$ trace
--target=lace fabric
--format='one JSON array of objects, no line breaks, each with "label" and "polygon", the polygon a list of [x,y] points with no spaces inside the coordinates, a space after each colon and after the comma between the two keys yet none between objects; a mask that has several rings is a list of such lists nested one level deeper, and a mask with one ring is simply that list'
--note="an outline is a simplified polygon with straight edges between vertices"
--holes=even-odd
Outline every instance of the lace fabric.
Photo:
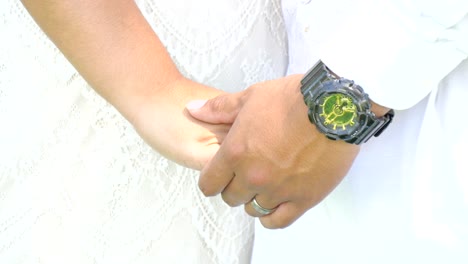
[{"label": "lace fabric", "polygon": [[[145,144],[125,119],[93,91],[35,24],[18,0],[3,0],[0,4],[0,148],[0,263],[249,263],[253,240],[253,220],[245,214],[242,207],[230,209],[219,197],[205,198],[197,188],[197,172],[180,166],[164,158]],[[181,71],[189,78],[231,92],[240,90],[256,82],[281,76],[285,72],[287,56],[284,28],[279,1],[257,0],[194,1],[184,0],[137,0],[139,7],[165,45]]]}]

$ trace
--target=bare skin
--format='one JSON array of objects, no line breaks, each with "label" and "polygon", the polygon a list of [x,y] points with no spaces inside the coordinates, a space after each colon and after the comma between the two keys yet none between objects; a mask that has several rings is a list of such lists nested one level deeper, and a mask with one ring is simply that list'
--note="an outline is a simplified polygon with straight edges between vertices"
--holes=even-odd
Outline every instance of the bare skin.
[{"label": "bare skin", "polygon": [[154,148],[167,157],[181,164],[198,170],[210,159],[219,148],[219,144],[229,130],[227,125],[212,125],[197,121],[188,115],[184,107],[189,100],[197,98],[211,98],[222,93],[221,91],[187,80],[180,74],[166,50],[133,1],[125,0],[22,0],[24,5],[39,25],[92,87],[128,119],[143,138]]},{"label": "bare skin", "polygon": [[[219,151],[207,166],[202,170],[199,185],[205,195],[210,196],[221,193],[225,202],[232,206],[244,205],[247,213],[260,219],[261,223],[268,228],[284,228],[291,224],[309,209],[324,199],[339,183],[347,173],[359,151],[359,146],[339,141],[330,140],[320,133],[308,119],[307,112],[299,86],[302,75],[292,75],[280,79],[257,84],[246,90],[233,95],[222,95],[204,103],[199,101],[197,106],[189,104],[188,108],[191,114],[198,119],[207,122],[233,124]],[[250,202],[254,197],[263,208],[278,208],[272,214],[263,216],[254,210]],[[375,104],[373,110],[381,116],[389,110]]]},{"label": "bare skin", "polygon": [[[246,204],[246,211],[253,216],[259,216],[250,206],[249,201],[256,196],[259,203],[266,208],[279,207],[273,214],[261,218],[262,223],[269,228],[285,227],[290,224],[307,210],[322,200],[341,180],[347,172],[359,150],[359,147],[340,142],[330,141],[316,131],[307,118],[305,106],[298,90],[298,84],[301,76],[297,75],[255,85],[246,91],[229,96],[222,96],[208,102],[202,110],[191,110],[191,114],[204,122],[197,121],[188,115],[184,107],[192,99],[206,99],[222,94],[218,90],[186,80],[178,71],[167,52],[132,0],[47,0],[41,1],[23,0],[23,3],[37,22],[76,68],[98,93],[113,105],[132,123],[143,138],[154,148],[166,156],[183,165],[199,169],[215,155],[213,160],[204,168],[200,182],[201,189],[207,195],[214,195],[221,192],[224,199],[230,205]],[[232,131],[226,135],[232,123]],[[225,141],[220,150],[219,143]]]}]

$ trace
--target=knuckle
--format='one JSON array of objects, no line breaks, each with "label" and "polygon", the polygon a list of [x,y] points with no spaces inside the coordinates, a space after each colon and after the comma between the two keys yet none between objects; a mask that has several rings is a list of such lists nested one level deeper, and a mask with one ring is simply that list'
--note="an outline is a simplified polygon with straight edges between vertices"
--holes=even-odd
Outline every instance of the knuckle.
[{"label": "knuckle", "polygon": [[247,184],[250,186],[256,187],[258,188],[267,185],[268,179],[264,174],[252,173],[247,177]]},{"label": "knuckle", "polygon": [[224,109],[226,105],[227,101],[227,97],[225,96],[219,96],[210,100],[210,107],[212,111],[218,112]]},{"label": "knuckle", "polygon": [[207,197],[208,197],[216,195],[216,192],[214,190],[210,189],[209,185],[206,185],[201,181],[200,180],[198,185],[200,190],[206,198]]},{"label": "knuckle", "polygon": [[253,93],[258,89],[259,89],[264,86],[264,82],[259,82],[254,84],[253,84],[246,89],[246,93]]},{"label": "knuckle", "polygon": [[235,199],[231,199],[224,193],[222,193],[221,196],[223,200],[228,206],[232,207],[236,207],[237,205],[237,203],[233,200]]},{"label": "knuckle", "polygon": [[230,99],[225,96],[220,96],[209,100],[206,107],[212,118],[211,122],[218,123],[230,123],[231,119],[231,113],[230,115],[231,110],[229,104],[229,100]]},{"label": "knuckle", "polygon": [[274,189],[274,193],[276,198],[282,201],[289,201],[295,199],[296,194],[294,193],[294,189],[289,186],[290,185],[283,184],[278,187]]},{"label": "knuckle", "polygon": [[229,150],[226,155],[228,160],[233,163],[238,161],[243,157],[246,152],[246,148],[244,144],[232,144]]},{"label": "knuckle", "polygon": [[271,180],[271,176],[269,173],[266,169],[255,169],[250,171],[247,175],[246,181],[249,186],[257,187],[258,188],[266,186]]},{"label": "knuckle", "polygon": [[253,84],[247,88],[244,92],[244,102],[246,98],[253,97],[262,96],[263,98],[263,94],[262,94],[265,89],[268,89],[268,85],[269,81],[262,81],[264,82],[260,82]]}]

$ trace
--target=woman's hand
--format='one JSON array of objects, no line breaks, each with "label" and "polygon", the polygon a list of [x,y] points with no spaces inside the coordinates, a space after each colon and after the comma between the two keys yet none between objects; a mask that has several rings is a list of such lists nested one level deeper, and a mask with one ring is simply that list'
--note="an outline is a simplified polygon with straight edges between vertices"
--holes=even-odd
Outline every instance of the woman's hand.
[{"label": "woman's hand", "polygon": [[21,0],[36,21],[84,78],[98,93],[110,103],[128,120],[133,124],[141,136],[156,150],[165,156],[183,165],[200,169],[216,151],[228,129],[226,125],[217,126],[204,124],[191,118],[184,110],[185,105],[190,99],[211,98],[221,93],[220,91],[186,80],[180,73],[158,37],[143,16],[134,1],[122,0],[69,0],[65,1],[47,0],[41,1]]},{"label": "woman's hand", "polygon": [[141,136],[147,143],[166,157],[184,166],[200,170],[214,155],[218,151],[219,147],[229,130],[230,125],[226,124],[210,124],[199,121],[190,116],[184,106],[191,100],[198,99],[209,99],[217,96],[223,93],[222,91],[182,78],[164,90],[167,91],[154,98],[150,97],[140,106],[133,122],[135,128]]}]

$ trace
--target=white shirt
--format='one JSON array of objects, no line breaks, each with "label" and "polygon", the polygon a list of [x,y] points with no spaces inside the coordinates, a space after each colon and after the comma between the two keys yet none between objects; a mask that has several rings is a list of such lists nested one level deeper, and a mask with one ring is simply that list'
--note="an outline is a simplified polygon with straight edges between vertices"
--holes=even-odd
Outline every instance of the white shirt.
[{"label": "white shirt", "polygon": [[468,20],[466,16],[468,11],[468,1],[406,1],[402,0],[392,1],[359,0],[351,1],[329,0],[282,0],[289,33],[290,72],[302,72],[311,67],[311,60],[304,59],[304,54],[314,54],[341,76],[349,76],[366,89],[375,102],[397,109],[407,109],[420,101],[451,71],[468,55]]},{"label": "white shirt", "polygon": [[291,226],[283,230],[265,230],[258,223],[253,263],[468,263],[468,117],[466,109],[468,94],[468,1],[406,1],[402,0],[388,1],[362,0],[354,1],[324,0],[283,0],[283,8],[288,32],[290,60],[288,73],[305,73],[319,58],[338,75],[354,80],[365,89],[373,101],[396,110],[395,122],[378,138],[374,138],[362,146],[361,152],[346,178],[327,199],[307,213]]}]

